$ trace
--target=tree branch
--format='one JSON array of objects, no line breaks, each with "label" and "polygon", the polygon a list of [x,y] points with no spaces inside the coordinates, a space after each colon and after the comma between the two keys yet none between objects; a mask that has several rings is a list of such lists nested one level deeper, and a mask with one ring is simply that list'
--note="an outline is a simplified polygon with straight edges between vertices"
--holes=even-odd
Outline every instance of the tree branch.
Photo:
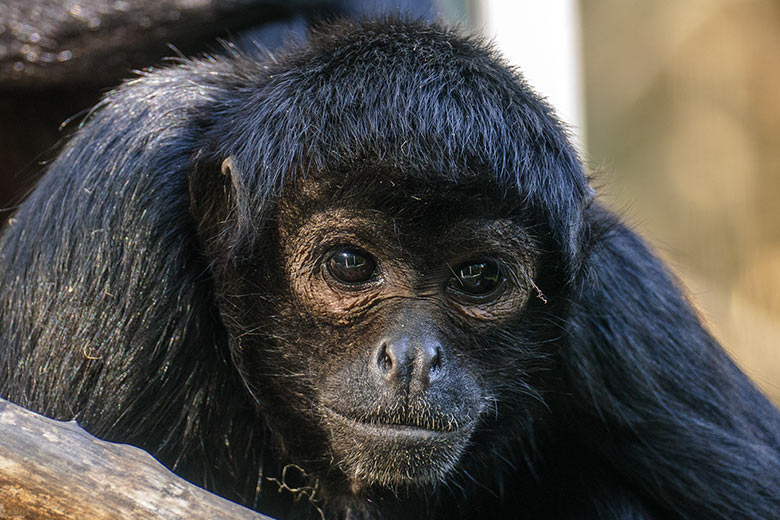
[{"label": "tree branch", "polygon": [[212,520],[219,518],[257,520],[269,518],[206,491],[176,476],[146,452],[136,447],[105,442],[96,438],[78,426],[75,421],[67,422],[55,421],[0,399],[0,519],[18,518],[57,519],[172,519]]}]

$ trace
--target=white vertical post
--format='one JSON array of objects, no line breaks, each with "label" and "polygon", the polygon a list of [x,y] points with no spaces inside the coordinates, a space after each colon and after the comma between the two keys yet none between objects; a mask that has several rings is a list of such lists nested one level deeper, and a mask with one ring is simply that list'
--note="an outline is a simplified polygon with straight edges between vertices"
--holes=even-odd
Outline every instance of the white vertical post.
[{"label": "white vertical post", "polygon": [[493,41],[509,63],[518,67],[530,85],[554,107],[558,116],[570,129],[578,147],[582,150],[584,145],[584,128],[579,15],[577,0],[476,0],[472,5],[476,25]]}]

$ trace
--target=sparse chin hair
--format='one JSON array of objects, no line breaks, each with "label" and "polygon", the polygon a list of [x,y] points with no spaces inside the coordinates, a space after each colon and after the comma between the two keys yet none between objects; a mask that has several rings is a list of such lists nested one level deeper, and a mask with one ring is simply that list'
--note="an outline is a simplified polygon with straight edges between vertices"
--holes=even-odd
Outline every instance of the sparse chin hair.
[{"label": "sparse chin hair", "polygon": [[445,480],[459,462],[474,428],[473,422],[449,431],[435,430],[415,426],[365,423],[350,419],[329,409],[326,413],[331,447],[337,458],[337,464],[349,479],[353,490],[368,486],[380,486],[399,490],[430,487],[435,487]]}]

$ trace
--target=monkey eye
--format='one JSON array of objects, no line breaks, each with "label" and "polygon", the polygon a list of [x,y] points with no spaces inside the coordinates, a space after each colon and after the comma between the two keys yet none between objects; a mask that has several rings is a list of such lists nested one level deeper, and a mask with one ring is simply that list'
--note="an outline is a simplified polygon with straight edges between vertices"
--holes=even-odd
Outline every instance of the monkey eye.
[{"label": "monkey eye", "polygon": [[499,264],[495,261],[491,260],[482,260],[475,262],[471,262],[462,264],[454,270],[454,276],[450,277],[448,281],[448,286],[453,289],[470,296],[484,296],[488,295],[494,291],[501,285],[504,280]]},{"label": "monkey eye", "polygon": [[359,248],[353,247],[343,247],[335,251],[330,257],[327,262],[327,269],[330,274],[336,281],[349,285],[360,284],[369,280],[373,277],[376,267],[376,263],[369,253]]}]

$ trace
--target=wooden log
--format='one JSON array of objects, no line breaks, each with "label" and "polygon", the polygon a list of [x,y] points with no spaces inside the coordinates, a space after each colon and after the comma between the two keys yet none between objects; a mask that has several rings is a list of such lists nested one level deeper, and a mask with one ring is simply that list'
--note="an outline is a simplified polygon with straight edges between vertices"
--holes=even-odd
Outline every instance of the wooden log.
[{"label": "wooden log", "polygon": [[101,441],[78,426],[75,421],[63,422],[49,419],[4,400],[0,399],[0,520],[43,520],[190,519],[194,520],[235,519],[269,519],[264,516],[206,491],[176,476],[146,452],[136,447]]}]

